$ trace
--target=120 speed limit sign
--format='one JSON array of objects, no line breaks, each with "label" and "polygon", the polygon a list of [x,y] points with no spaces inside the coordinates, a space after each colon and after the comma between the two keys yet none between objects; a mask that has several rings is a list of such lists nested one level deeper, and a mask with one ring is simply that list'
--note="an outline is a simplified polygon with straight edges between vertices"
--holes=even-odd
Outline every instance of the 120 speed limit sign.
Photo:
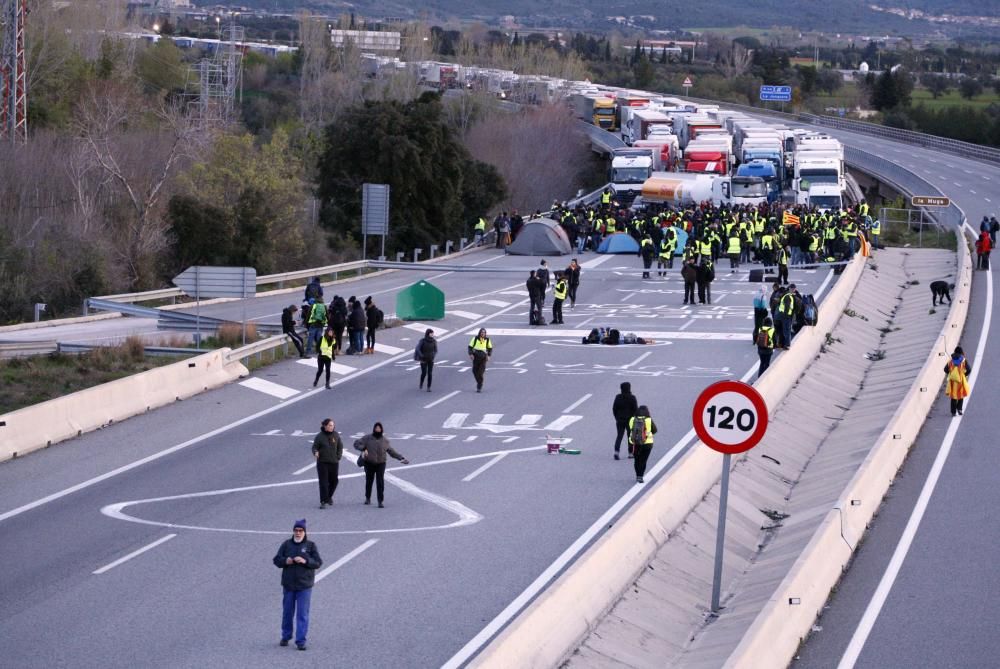
[{"label": "120 speed limit sign", "polygon": [[735,381],[721,381],[711,385],[701,393],[695,403],[692,416],[694,428],[699,438],[712,449],[725,454],[737,454],[751,449],[761,441],[767,428],[768,417],[766,404],[760,394],[750,385]]}]

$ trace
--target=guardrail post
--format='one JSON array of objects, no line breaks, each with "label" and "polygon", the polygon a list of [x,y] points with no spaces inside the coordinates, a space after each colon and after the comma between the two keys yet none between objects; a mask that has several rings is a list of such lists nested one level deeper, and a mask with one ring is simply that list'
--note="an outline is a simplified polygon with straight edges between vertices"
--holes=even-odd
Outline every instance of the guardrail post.
[{"label": "guardrail post", "polygon": [[406,254],[403,252],[397,252],[396,254],[396,258],[395,262],[399,263],[403,261],[403,256]]},{"label": "guardrail post", "polygon": [[423,250],[423,249],[419,248],[417,248],[413,250],[413,261],[414,263],[418,262],[418,257],[422,254]]},{"label": "guardrail post", "polygon": [[[337,281],[338,279],[338,272],[332,272],[333,281]],[[364,269],[363,267],[361,271],[363,274]]]},{"label": "guardrail post", "polygon": [[465,248],[466,245],[468,240],[464,237],[460,238],[459,246],[460,250]]},{"label": "guardrail post", "polygon": [[445,255],[449,255],[452,253],[453,241],[451,240],[447,240],[445,244]]},{"label": "guardrail post", "polygon": [[82,312],[84,316],[88,316],[89,314],[89,298],[85,298],[83,301],[82,310]]},{"label": "guardrail post", "polygon": [[430,259],[434,259],[435,257],[436,251],[438,250],[439,246],[435,244],[430,246]]}]

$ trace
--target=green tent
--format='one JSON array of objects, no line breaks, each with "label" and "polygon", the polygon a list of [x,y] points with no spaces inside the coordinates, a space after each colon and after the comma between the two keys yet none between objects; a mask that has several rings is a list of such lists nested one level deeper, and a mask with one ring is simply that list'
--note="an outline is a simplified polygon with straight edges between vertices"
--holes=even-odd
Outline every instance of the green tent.
[{"label": "green tent", "polygon": [[445,297],[443,291],[426,281],[422,280],[399,292],[396,301],[396,314],[398,318],[405,320],[442,320],[445,316]]}]

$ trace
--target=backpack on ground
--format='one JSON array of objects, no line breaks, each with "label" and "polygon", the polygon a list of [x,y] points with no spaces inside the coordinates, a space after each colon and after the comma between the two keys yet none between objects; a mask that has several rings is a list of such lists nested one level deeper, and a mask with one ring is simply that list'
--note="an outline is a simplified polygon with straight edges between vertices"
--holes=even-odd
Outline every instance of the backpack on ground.
[{"label": "backpack on ground", "polygon": [[646,443],[647,436],[645,416],[638,415],[633,418],[633,424],[631,429],[630,440],[633,445],[641,445]]},{"label": "backpack on ground", "polygon": [[764,328],[760,328],[758,332],[756,343],[757,347],[763,349],[770,348],[771,344],[770,337],[768,333]]}]

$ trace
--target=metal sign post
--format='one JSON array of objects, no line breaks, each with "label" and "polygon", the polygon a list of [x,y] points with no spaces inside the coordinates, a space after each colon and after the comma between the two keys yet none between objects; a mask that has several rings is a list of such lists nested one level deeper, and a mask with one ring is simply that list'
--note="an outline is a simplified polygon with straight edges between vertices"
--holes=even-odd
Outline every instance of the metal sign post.
[{"label": "metal sign post", "polygon": [[[247,267],[231,267],[191,266],[171,280],[183,292],[196,299],[196,345],[200,349],[201,338],[200,325],[200,299],[205,298],[235,298],[246,299],[256,295],[256,269]],[[243,306],[243,340],[245,344],[246,330],[246,302]]]},{"label": "metal sign post", "polygon": [[791,86],[762,85],[760,88],[759,99],[762,101],[781,101],[781,110],[783,110],[785,102],[790,102],[792,98],[792,90]]},{"label": "metal sign post", "polygon": [[390,186],[386,184],[374,184],[364,183],[363,188],[362,217],[363,251],[362,260],[367,258],[367,235],[381,235],[381,256],[385,256],[385,239],[388,233],[388,228],[390,201]]},{"label": "metal sign post", "polygon": [[689,91],[693,83],[691,78],[692,77],[688,76],[684,79],[683,86],[685,89],[685,97],[689,96]]},{"label": "metal sign post", "polygon": [[723,459],[711,606],[712,613],[716,614],[720,609],[721,587],[731,456],[751,449],[761,441],[767,428],[768,416],[766,404],[760,394],[751,385],[734,381],[722,381],[711,385],[700,394],[695,403],[692,414],[692,420],[697,436],[709,447],[723,454]]}]

